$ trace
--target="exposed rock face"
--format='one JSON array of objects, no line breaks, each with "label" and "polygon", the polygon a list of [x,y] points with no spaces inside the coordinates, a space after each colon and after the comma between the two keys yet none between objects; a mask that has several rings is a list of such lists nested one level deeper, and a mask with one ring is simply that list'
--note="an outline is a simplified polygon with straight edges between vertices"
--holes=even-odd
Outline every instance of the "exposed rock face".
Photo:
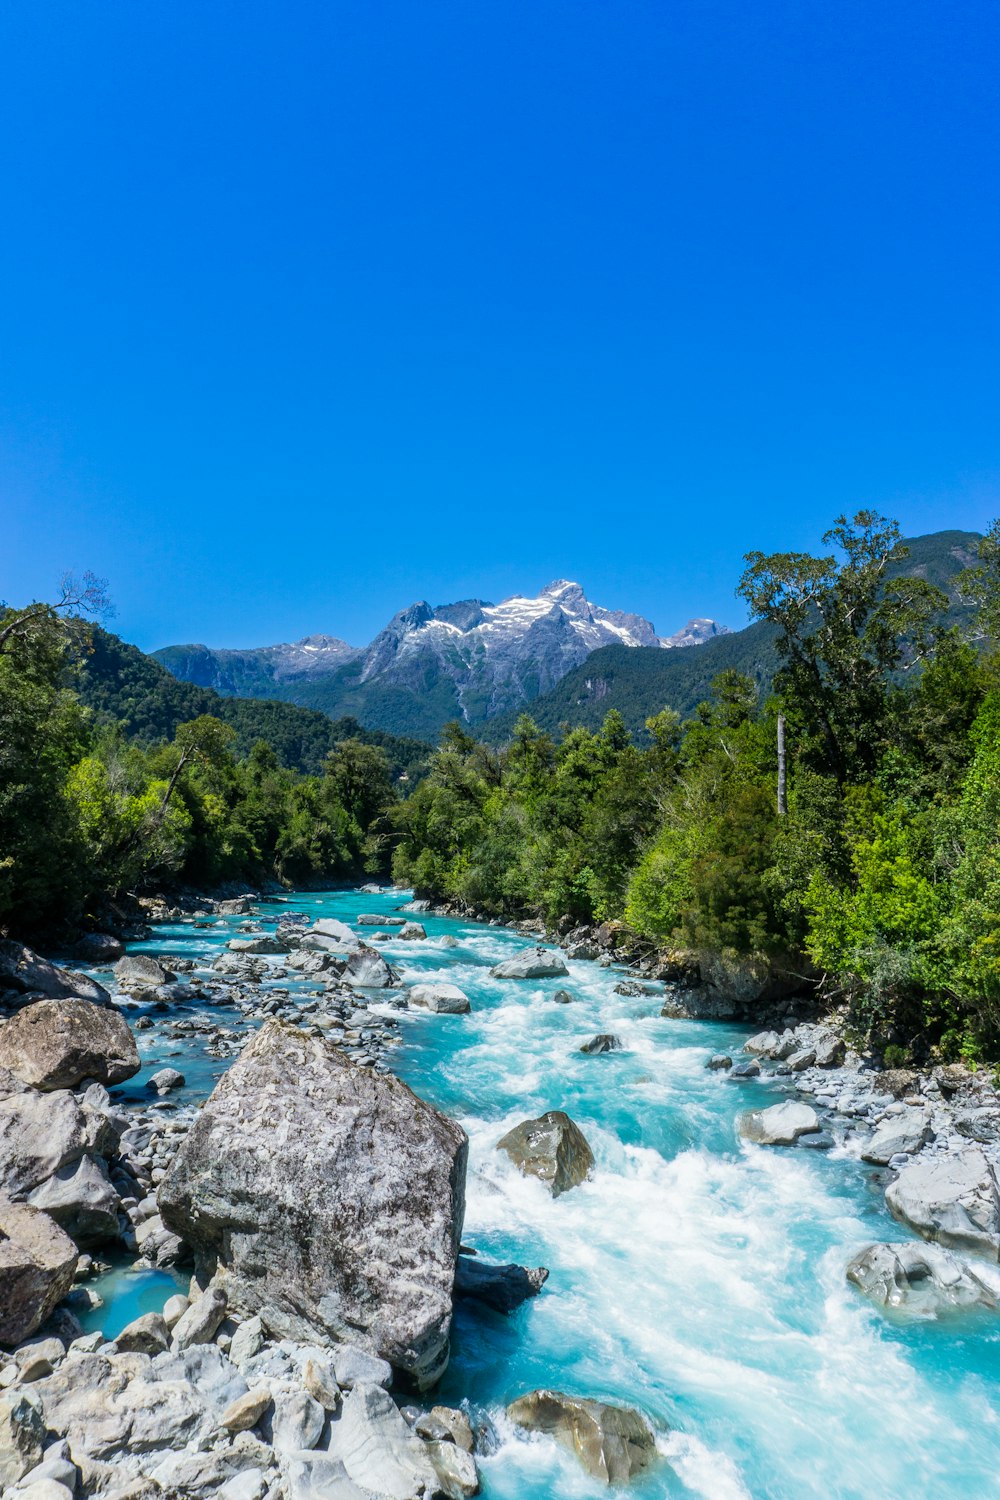
[{"label": "exposed rock face", "polygon": [[133,1035],[121,1012],[109,1006],[101,1008],[86,1000],[43,1000],[26,1007],[0,1028],[0,1064],[32,1087],[45,1091],[72,1088],[88,1077],[107,1085],[119,1083],[139,1072],[140,1060]]},{"label": "exposed rock face", "polygon": [[568,970],[559,951],[537,947],[523,952],[495,966],[490,971],[493,977],[504,979],[530,979],[555,977],[568,975]]},{"label": "exposed rock face", "polygon": [[996,1261],[1000,1247],[1000,1194],[994,1169],[980,1150],[971,1149],[948,1156],[919,1161],[905,1168],[886,1191],[886,1203],[893,1215],[923,1237],[953,1248],[983,1252]]},{"label": "exposed rock face", "polygon": [[30,1337],[42,1324],[56,1305],[71,1290],[78,1257],[76,1246],[45,1212],[29,1206],[0,1200],[0,1344],[13,1346]]},{"label": "exposed rock face", "polygon": [[584,1181],[594,1165],[593,1154],[583,1134],[564,1111],[549,1111],[541,1117],[523,1122],[502,1137],[496,1148],[504,1151],[523,1174],[538,1177],[555,1197]]},{"label": "exposed rock face", "polygon": [[976,1306],[996,1309],[1000,1300],[1000,1270],[985,1263],[973,1265],[945,1248],[917,1242],[906,1242],[898,1244],[876,1244],[869,1246],[849,1263],[846,1269],[847,1278],[873,1301],[887,1308],[909,1312],[922,1317],[939,1317],[953,1311]]},{"label": "exposed rock face", "polygon": [[528,1268],[515,1264],[494,1265],[471,1256],[461,1255],[458,1261],[455,1283],[455,1296],[476,1299],[504,1314],[509,1314],[526,1301],[538,1295],[549,1274],[546,1267]]},{"label": "exposed rock face", "polygon": [[322,1343],[345,1338],[384,1358],[425,1386],[435,1381],[447,1363],[452,1291],[463,1217],[467,1140],[461,1128],[422,1101],[397,1079],[353,1065],[334,1045],[277,1022],[268,1022],[225,1075],[202,1110],[158,1195],[163,1221],[192,1246],[202,1278],[215,1274],[237,1314],[260,1313],[273,1331]]},{"label": "exposed rock face", "polygon": [[791,1145],[803,1135],[819,1131],[821,1127],[817,1113],[809,1106],[791,1100],[759,1111],[748,1111],[741,1115],[739,1121],[740,1134],[748,1141],[765,1145]]},{"label": "exposed rock face", "polygon": [[437,1013],[456,1014],[464,1014],[470,1012],[471,1006],[469,999],[459,987],[450,983],[436,982],[416,985],[409,990],[407,997],[410,1005],[429,1010]]},{"label": "exposed rock face", "polygon": [[390,987],[393,983],[393,974],[388,964],[374,949],[363,946],[351,953],[342,975],[343,982],[352,987],[378,989]]},{"label": "exposed rock face", "polygon": [[652,1464],[656,1457],[654,1436],[646,1419],[632,1408],[614,1406],[598,1401],[575,1397],[554,1390],[537,1390],[508,1405],[508,1415],[516,1425],[527,1430],[547,1433],[577,1456],[588,1473],[608,1484],[622,1484]]},{"label": "exposed rock face", "polygon": [[57,966],[42,958],[30,948],[11,940],[0,940],[0,989],[58,999],[80,998],[101,1006],[110,1003],[110,995],[100,984],[84,975]]}]

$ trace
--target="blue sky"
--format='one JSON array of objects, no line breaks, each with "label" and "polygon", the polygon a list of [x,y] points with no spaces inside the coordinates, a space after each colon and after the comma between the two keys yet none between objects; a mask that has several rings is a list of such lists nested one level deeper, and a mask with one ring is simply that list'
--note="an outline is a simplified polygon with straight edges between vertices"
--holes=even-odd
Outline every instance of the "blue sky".
[{"label": "blue sky", "polygon": [[1000,510],[1000,128],[1000,7],[991,2],[700,0],[171,0],[33,0],[3,7],[0,33],[0,598],[45,596],[62,570],[91,568],[110,579],[120,633],[148,648],[182,640],[248,646],[325,630],[360,644],[405,603],[535,591],[554,576],[577,577],[597,602],[643,611],[666,633],[695,613],[741,623],[733,586],[747,548],[813,547],[836,512],[872,502],[913,531],[984,527]]}]

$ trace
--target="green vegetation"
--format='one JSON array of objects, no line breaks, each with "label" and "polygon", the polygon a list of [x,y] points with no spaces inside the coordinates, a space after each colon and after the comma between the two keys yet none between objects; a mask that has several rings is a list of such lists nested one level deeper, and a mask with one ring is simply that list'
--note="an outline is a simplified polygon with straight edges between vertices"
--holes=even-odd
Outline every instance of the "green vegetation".
[{"label": "green vegetation", "polygon": [[[576,726],[560,740],[522,715],[503,750],[479,744],[453,725],[430,765],[429,775],[396,813],[400,833],[392,870],[424,896],[447,897],[505,917],[535,913],[562,925],[608,919],[622,920],[648,941],[750,959],[811,974],[829,996],[845,1000],[856,1034],[882,1055],[1000,1056],[1000,676],[997,657],[968,643],[995,642],[1000,623],[1000,526],[982,540],[978,564],[959,575],[955,561],[976,564],[956,533],[948,562],[936,555],[908,557],[895,524],[864,510],[851,520],[841,517],[824,539],[830,555],[748,554],[739,589],[775,657],[765,694],[758,678],[723,664],[705,697],[684,722],[669,708],[648,719],[640,744],[633,743],[624,714],[613,707],[598,729]],[[788,796],[778,807],[778,721],[786,734]],[[733,637],[670,658],[717,658]]]},{"label": "green vegetation", "polygon": [[76,588],[69,579],[56,604],[0,611],[0,930],[24,935],[68,929],[117,893],[185,882],[204,888],[230,881],[278,879],[300,884],[388,870],[391,830],[388,816],[408,780],[419,776],[429,748],[281,703],[229,699],[178,681],[157,664],[98,627],[84,625],[78,611],[101,612],[105,602],[97,579]]}]

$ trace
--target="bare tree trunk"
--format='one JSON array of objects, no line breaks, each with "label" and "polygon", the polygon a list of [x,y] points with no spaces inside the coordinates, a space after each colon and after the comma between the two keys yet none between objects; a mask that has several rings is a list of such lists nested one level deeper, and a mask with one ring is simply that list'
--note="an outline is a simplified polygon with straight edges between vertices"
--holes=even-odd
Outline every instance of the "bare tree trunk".
[{"label": "bare tree trunk", "polygon": [[782,816],[786,815],[788,810],[787,793],[787,773],[786,740],[785,735],[786,723],[784,714],[779,713],[777,721],[777,760],[778,764],[777,779],[777,798],[778,814]]}]

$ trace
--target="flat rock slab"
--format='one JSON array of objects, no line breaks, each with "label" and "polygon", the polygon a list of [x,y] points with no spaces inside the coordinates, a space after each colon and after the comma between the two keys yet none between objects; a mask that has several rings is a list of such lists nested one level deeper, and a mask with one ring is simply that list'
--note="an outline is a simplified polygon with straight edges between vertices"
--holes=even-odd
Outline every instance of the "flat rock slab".
[{"label": "flat rock slab", "polygon": [[525,951],[493,967],[490,972],[493,977],[504,979],[530,979],[566,976],[569,972],[559,951],[537,947]]},{"label": "flat rock slab", "polygon": [[523,1429],[545,1433],[575,1454],[589,1474],[609,1485],[622,1484],[652,1465],[657,1456],[653,1432],[645,1418],[633,1408],[616,1406],[551,1390],[536,1390],[508,1405],[508,1415],[515,1424]]},{"label": "flat rock slab", "polygon": [[1000,1194],[995,1171],[980,1150],[971,1149],[943,1157],[917,1161],[905,1168],[886,1191],[886,1202],[893,1216],[925,1238],[949,1247],[985,1253],[995,1260],[1000,1252]]},{"label": "flat rock slab", "polygon": [[104,1084],[118,1084],[139,1072],[140,1060],[134,1037],[125,1019],[117,1009],[78,999],[39,1001],[24,1008],[0,1028],[0,1065],[34,1088],[44,1091],[72,1088],[88,1077]]},{"label": "flat rock slab", "polygon": [[524,1175],[538,1177],[555,1197],[584,1181],[594,1165],[594,1157],[586,1138],[572,1119],[564,1111],[550,1111],[538,1118],[525,1121],[504,1135],[497,1144],[497,1150],[503,1150]]},{"label": "flat rock slab", "polygon": [[846,1269],[847,1279],[879,1306],[921,1317],[940,1317],[952,1312],[979,1306],[995,1310],[1000,1302],[1000,1269],[985,1262],[974,1264],[939,1246],[912,1241],[897,1244],[872,1244],[851,1260]]},{"label": "flat rock slab", "polygon": [[792,1145],[803,1135],[819,1131],[821,1127],[818,1115],[810,1106],[794,1101],[789,1101],[761,1110],[744,1112],[739,1118],[739,1130],[744,1139],[757,1144],[768,1145]]},{"label": "flat rock slab", "polygon": [[158,1194],[164,1224],[192,1247],[202,1277],[216,1276],[237,1316],[260,1314],[273,1333],[323,1345],[345,1339],[386,1360],[424,1387],[439,1377],[447,1363],[454,1277],[464,1211],[467,1140],[463,1129],[420,1099],[396,1078],[357,1066],[325,1038],[305,1036],[295,1027],[271,1020],[259,1031],[205,1103]]}]

